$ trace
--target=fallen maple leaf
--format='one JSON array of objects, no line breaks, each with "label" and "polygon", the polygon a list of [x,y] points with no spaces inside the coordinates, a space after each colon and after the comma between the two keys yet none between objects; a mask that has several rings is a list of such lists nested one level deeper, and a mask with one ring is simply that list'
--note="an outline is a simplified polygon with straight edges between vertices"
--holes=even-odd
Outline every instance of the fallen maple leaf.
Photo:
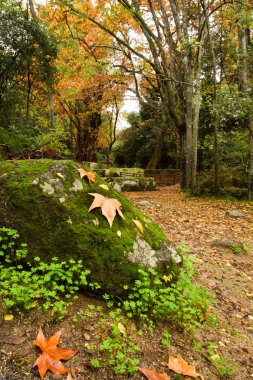
[{"label": "fallen maple leaf", "polygon": [[154,370],[151,370],[147,368],[136,367],[140,370],[138,371],[140,371],[146,376],[148,380],[170,380],[170,377],[165,373],[161,373],[161,374]]},{"label": "fallen maple leaf", "polygon": [[139,231],[143,234],[144,233],[144,229],[142,223],[138,220],[134,220],[133,218],[132,222],[133,221]]},{"label": "fallen maple leaf", "polygon": [[74,380],[74,379],[71,372],[68,372],[68,375],[66,380]]},{"label": "fallen maple leaf", "polygon": [[45,338],[41,328],[40,327],[36,340],[33,342],[41,349],[42,353],[36,361],[33,366],[37,366],[40,374],[41,379],[43,379],[48,369],[55,374],[66,374],[67,370],[60,360],[68,360],[78,352],[78,350],[70,350],[63,348],[57,347],[60,341],[61,330],[56,333],[49,338]]},{"label": "fallen maple leaf", "polygon": [[81,180],[85,175],[88,179],[89,183],[92,182],[96,183],[95,182],[95,173],[92,171],[88,172],[81,168],[77,169],[80,174]]},{"label": "fallen maple leaf", "polygon": [[179,355],[178,353],[177,358],[172,356],[173,355],[169,355],[169,363],[165,363],[163,362],[161,363],[162,365],[167,367],[175,372],[179,374],[196,378],[200,376],[197,372],[196,374],[195,366],[191,365],[188,365],[186,361],[184,360],[180,354]]},{"label": "fallen maple leaf", "polygon": [[95,208],[100,207],[101,207],[102,213],[106,218],[107,219],[110,226],[111,227],[113,223],[113,221],[116,215],[116,210],[120,216],[124,219],[124,217],[121,210],[120,209],[121,204],[117,199],[111,198],[107,198],[99,194],[95,193],[88,193],[93,196],[94,196],[94,198],[93,202],[90,207],[89,210],[90,211]]},{"label": "fallen maple leaf", "polygon": [[15,317],[11,314],[5,314],[4,316],[4,320],[7,321],[9,321],[13,319]]},{"label": "fallen maple leaf", "polygon": [[118,324],[119,331],[120,329],[121,334],[125,335],[126,333],[126,329],[124,325],[120,322]]},{"label": "fallen maple leaf", "polygon": [[75,370],[72,366],[71,368],[68,372],[68,375],[66,380],[74,380],[74,375],[76,371]]},{"label": "fallen maple leaf", "polygon": [[109,190],[109,187],[105,184],[100,184],[99,187],[103,188],[105,190]]}]

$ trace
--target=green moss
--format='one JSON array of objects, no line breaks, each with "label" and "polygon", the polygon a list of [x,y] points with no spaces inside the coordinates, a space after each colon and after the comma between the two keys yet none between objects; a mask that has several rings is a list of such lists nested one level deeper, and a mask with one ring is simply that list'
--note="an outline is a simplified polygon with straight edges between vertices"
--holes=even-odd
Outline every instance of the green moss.
[{"label": "green moss", "polygon": [[[39,255],[45,262],[55,256],[65,260],[71,258],[83,260],[85,268],[91,269],[91,281],[100,283],[104,289],[116,292],[120,284],[125,284],[133,281],[137,276],[139,266],[135,263],[128,262],[126,258],[128,252],[133,251],[133,246],[137,236],[141,236],[155,250],[161,249],[161,241],[168,241],[161,229],[138,210],[121,194],[112,189],[108,191],[98,186],[105,183],[100,176],[96,174],[96,182],[89,184],[85,177],[81,180],[83,187],[82,191],[71,191],[74,181],[81,179],[77,170],[80,165],[71,161],[37,160],[26,160],[0,163],[0,219],[3,225],[17,229],[21,236],[22,241],[28,242],[30,260]],[[110,198],[117,198],[121,203],[125,221],[117,215],[111,228],[99,208],[87,212],[94,198],[88,193],[98,193]],[[139,220],[145,229],[142,236],[134,224],[133,219]],[[166,272],[174,270],[175,263],[169,263],[161,265]],[[54,194],[49,194],[42,189],[46,182],[54,189]],[[121,231],[121,238],[116,232]]]}]

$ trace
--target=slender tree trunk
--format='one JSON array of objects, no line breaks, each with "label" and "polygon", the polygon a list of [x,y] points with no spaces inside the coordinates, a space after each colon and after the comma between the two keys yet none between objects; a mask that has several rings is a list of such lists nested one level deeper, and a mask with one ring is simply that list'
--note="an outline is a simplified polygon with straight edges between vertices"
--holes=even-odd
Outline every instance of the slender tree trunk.
[{"label": "slender tree trunk", "polygon": [[[107,166],[109,166],[111,161],[112,148],[114,144],[116,141],[116,131],[119,115],[119,107],[116,98],[115,99],[115,113],[114,122],[113,119],[113,113],[112,115],[112,119],[110,122],[110,130],[111,128],[110,135],[110,141],[107,152]],[[113,120],[113,124],[112,126],[112,122]]]},{"label": "slender tree trunk", "polygon": [[[193,150],[192,155],[193,153],[192,162],[192,171],[191,175],[192,183],[192,189],[194,188],[196,184],[197,170],[197,152],[198,138],[199,122],[199,118],[202,98],[201,79],[202,58],[203,52],[203,43],[204,39],[202,34],[200,40],[200,46],[199,46],[197,63],[196,78],[195,77],[196,84],[195,86],[196,90],[195,97],[194,112],[192,132],[193,134],[192,138],[193,142]],[[199,15],[199,25],[200,23],[200,17]]]},{"label": "slender tree trunk", "polygon": [[249,200],[253,200],[253,115],[251,115],[251,117],[249,121],[249,133],[250,137],[249,146],[249,171],[248,180]]},{"label": "slender tree trunk", "polygon": [[164,138],[167,128],[168,127],[163,127],[159,132],[154,150],[152,155],[146,167],[146,169],[156,169],[158,165],[161,158],[162,150],[164,142]]},{"label": "slender tree trunk", "polygon": [[207,33],[210,51],[212,64],[213,91],[213,107],[214,115],[213,120],[214,142],[214,192],[216,195],[220,194],[220,165],[219,142],[219,122],[217,106],[217,79],[216,60],[213,42],[210,30],[210,25],[205,3],[205,0],[201,0],[201,3],[205,19],[207,29]]},{"label": "slender tree trunk", "polygon": [[26,110],[25,123],[27,128],[29,126],[30,116],[30,102],[31,98],[32,82],[30,76],[30,71],[28,66],[27,77],[27,89],[26,106]]},{"label": "slender tree trunk", "polygon": [[47,84],[48,90],[49,108],[50,128],[51,127],[52,129],[55,125],[55,118],[54,101],[54,96],[53,85],[51,84]]},{"label": "slender tree trunk", "polygon": [[[238,25],[239,54],[239,74],[241,86],[241,91],[244,97],[250,97],[249,76],[249,72],[247,62],[248,51],[247,51],[250,41],[249,30]],[[248,117],[249,141],[249,153],[248,176],[248,196],[251,201],[253,198],[253,112],[251,108]]]},{"label": "slender tree trunk", "polygon": [[[54,98],[53,79],[53,75],[48,70],[48,77],[45,81],[47,86],[48,93],[49,107],[49,114],[50,126],[52,129],[55,125],[55,119],[54,102]],[[29,0],[29,6],[33,20],[38,23],[39,22],[34,5],[34,4],[33,0]],[[39,39],[38,42],[40,47],[43,51],[45,50],[43,42]]]},{"label": "slender tree trunk", "polygon": [[187,186],[187,163],[186,165],[187,159],[187,147],[186,130],[186,126],[182,126],[179,130],[180,150],[180,159],[181,179],[181,186],[182,188],[186,188]]}]

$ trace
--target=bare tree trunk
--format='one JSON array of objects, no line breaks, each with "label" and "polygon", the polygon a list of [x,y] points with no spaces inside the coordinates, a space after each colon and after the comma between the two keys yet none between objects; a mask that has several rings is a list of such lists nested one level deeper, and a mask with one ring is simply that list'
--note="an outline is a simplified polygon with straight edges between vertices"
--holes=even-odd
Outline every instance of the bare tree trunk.
[{"label": "bare tree trunk", "polygon": [[251,115],[251,117],[249,121],[249,132],[250,136],[249,149],[249,164],[248,185],[248,191],[249,200],[253,200],[253,115]]},{"label": "bare tree trunk", "polygon": [[27,73],[27,89],[26,106],[26,112],[25,121],[26,127],[28,127],[30,120],[30,103],[31,99],[32,83],[30,76],[30,70],[28,66]]},{"label": "bare tree trunk", "polygon": [[[250,43],[250,38],[249,29],[238,26],[239,53],[239,74],[241,86],[242,95],[250,98],[249,75],[248,65],[247,64],[248,46]],[[253,112],[251,108],[248,117],[249,141],[249,153],[248,176],[248,196],[251,201],[253,198]]]},{"label": "bare tree trunk", "polygon": [[[112,126],[112,121],[110,121],[110,129],[111,127],[110,136],[110,141],[107,152],[107,166],[111,165],[110,164],[111,159],[112,149],[113,146],[116,141],[116,131],[119,115],[119,108],[116,97],[114,100],[115,102],[115,115],[113,124]],[[112,115],[112,120],[113,118],[113,113]]]},{"label": "bare tree trunk", "polygon": [[[198,138],[199,122],[199,118],[202,98],[201,79],[202,58],[203,54],[203,44],[204,38],[202,33],[199,38],[200,42],[200,46],[199,46],[197,63],[196,76],[195,80],[196,82],[195,89],[196,87],[195,98],[194,111],[192,132],[193,134],[192,138],[193,142],[193,150],[192,155],[193,153],[192,162],[192,171],[191,176],[192,184],[191,182],[192,188],[193,189],[194,188],[196,184],[197,168],[197,150]],[[201,23],[201,18],[199,15],[199,26]]]},{"label": "bare tree trunk", "polygon": [[164,138],[167,130],[167,126],[164,126],[164,127],[160,129],[157,139],[156,143],[155,148],[151,157],[146,167],[146,169],[156,169],[158,165],[161,158],[162,150],[164,142]]},{"label": "bare tree trunk", "polygon": [[[54,102],[54,96],[53,81],[53,77],[51,73],[49,71],[48,74],[48,78],[46,78],[46,83],[48,92],[49,108],[49,116],[50,126],[51,128],[54,127],[55,123],[55,119]],[[29,6],[33,20],[36,22],[39,22],[34,5],[33,0],[29,0]],[[39,45],[42,50],[44,51],[44,45],[41,40],[38,40]]]},{"label": "bare tree trunk", "polygon": [[211,36],[209,19],[206,8],[205,0],[201,0],[201,3],[205,19],[207,29],[207,33],[210,51],[212,63],[213,90],[213,105],[214,115],[213,119],[214,139],[214,192],[216,195],[220,194],[220,163],[219,144],[219,140],[218,136],[219,132],[219,123],[217,107],[217,80],[216,59],[215,54],[212,37]]},{"label": "bare tree trunk", "polygon": [[53,85],[50,83],[47,84],[48,90],[49,107],[49,111],[50,125],[52,129],[55,125],[55,118],[54,101],[54,96]]}]

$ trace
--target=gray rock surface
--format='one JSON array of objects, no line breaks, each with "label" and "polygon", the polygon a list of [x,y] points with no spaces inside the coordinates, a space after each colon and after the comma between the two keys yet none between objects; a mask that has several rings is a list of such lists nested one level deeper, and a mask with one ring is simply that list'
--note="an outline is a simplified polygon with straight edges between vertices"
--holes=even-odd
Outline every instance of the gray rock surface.
[{"label": "gray rock surface", "polygon": [[239,211],[235,209],[233,210],[229,210],[226,212],[226,216],[233,218],[243,218],[245,217],[244,214]]}]

